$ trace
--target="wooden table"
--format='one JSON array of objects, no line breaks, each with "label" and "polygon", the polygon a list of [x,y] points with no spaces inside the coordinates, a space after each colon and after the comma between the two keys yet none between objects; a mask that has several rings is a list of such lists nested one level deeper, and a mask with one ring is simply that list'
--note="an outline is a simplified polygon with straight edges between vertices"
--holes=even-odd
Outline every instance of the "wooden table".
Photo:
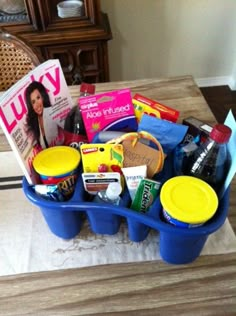
[{"label": "wooden table", "polygon": [[[236,315],[236,253],[224,255],[210,256],[201,256],[192,264],[179,266],[169,265],[163,262],[151,262],[109,265],[49,272],[31,273],[4,277],[0,277],[0,315],[51,315],[94,315],[98,316],[107,315],[192,315]],[[137,92],[180,110],[180,122],[186,116],[194,116],[212,125],[215,120],[200,91],[190,76],[157,80],[153,79],[123,82],[97,84],[97,92],[130,87],[133,93]],[[236,182],[233,181],[230,205],[231,223],[236,224],[234,212],[236,208]],[[78,97],[79,91],[78,86],[69,87],[75,103]],[[3,137],[0,148],[6,150]]]}]

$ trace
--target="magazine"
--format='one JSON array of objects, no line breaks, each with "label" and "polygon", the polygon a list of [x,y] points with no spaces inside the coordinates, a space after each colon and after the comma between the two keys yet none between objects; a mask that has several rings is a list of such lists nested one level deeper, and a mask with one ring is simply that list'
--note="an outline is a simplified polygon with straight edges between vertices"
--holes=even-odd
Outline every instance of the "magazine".
[{"label": "magazine", "polygon": [[64,76],[59,60],[48,60],[34,69],[3,94],[0,98],[0,125],[16,157],[29,184],[34,184],[39,182],[32,166],[32,162],[37,153],[43,149],[52,146],[69,144],[71,140],[64,127],[66,118],[73,108],[72,100]]}]

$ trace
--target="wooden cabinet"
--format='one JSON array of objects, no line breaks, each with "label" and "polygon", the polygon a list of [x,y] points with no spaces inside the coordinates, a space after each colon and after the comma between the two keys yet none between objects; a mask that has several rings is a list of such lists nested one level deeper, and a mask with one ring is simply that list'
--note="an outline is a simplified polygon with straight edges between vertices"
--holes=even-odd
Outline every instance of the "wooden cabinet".
[{"label": "wooden cabinet", "polygon": [[66,11],[62,6],[63,12],[57,5],[63,1],[57,0],[14,0],[11,9],[16,2],[23,7],[20,11],[13,13],[0,11],[0,28],[20,38],[33,47],[41,61],[51,58],[56,58],[60,60],[66,79],[68,84],[79,83],[83,80],[87,82],[104,82],[109,81],[109,68],[108,61],[107,42],[112,36],[107,15],[101,12],[99,0],[67,1],[67,3],[73,3],[82,5],[78,11],[72,10]]}]

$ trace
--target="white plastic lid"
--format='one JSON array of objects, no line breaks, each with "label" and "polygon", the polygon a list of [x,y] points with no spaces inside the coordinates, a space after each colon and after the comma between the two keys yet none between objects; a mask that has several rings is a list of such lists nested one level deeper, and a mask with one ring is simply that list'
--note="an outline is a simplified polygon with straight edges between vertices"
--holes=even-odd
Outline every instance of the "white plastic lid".
[{"label": "white plastic lid", "polygon": [[122,191],[122,188],[120,184],[121,183],[115,182],[111,183],[110,182],[107,188],[106,191],[107,198],[111,199],[109,200],[114,200],[118,198],[120,195]]}]

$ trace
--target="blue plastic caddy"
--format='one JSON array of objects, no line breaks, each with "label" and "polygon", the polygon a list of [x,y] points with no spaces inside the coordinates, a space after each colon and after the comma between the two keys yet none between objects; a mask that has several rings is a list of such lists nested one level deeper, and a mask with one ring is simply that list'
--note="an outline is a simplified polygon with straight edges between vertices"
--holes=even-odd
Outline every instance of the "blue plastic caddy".
[{"label": "blue plastic caddy", "polygon": [[[193,228],[179,228],[165,222],[162,216],[162,208],[159,198],[157,198],[146,215],[129,209],[130,201],[129,194],[126,189],[122,197],[122,205],[118,206],[107,204],[100,204],[89,202],[88,196],[84,190],[81,175],[79,174],[78,179],[73,197],[69,201],[61,202],[47,201],[35,193],[24,177],[23,182],[23,189],[26,196],[31,202],[39,207],[52,233],[61,238],[66,239],[71,239],[79,233],[86,214],[89,221],[91,229],[95,234],[107,234],[109,235],[116,234],[119,230],[122,218],[126,218],[128,232],[130,240],[136,242],[141,242],[146,238],[151,228],[159,232],[159,236],[160,254],[164,261],[173,264],[185,264],[194,261],[199,255],[209,235],[219,229],[223,224],[227,216],[229,204],[229,190],[227,190],[224,196],[221,200],[217,211],[213,218],[202,226]],[[172,172],[169,163],[167,163],[164,171],[159,176],[163,181],[171,177]]]}]

